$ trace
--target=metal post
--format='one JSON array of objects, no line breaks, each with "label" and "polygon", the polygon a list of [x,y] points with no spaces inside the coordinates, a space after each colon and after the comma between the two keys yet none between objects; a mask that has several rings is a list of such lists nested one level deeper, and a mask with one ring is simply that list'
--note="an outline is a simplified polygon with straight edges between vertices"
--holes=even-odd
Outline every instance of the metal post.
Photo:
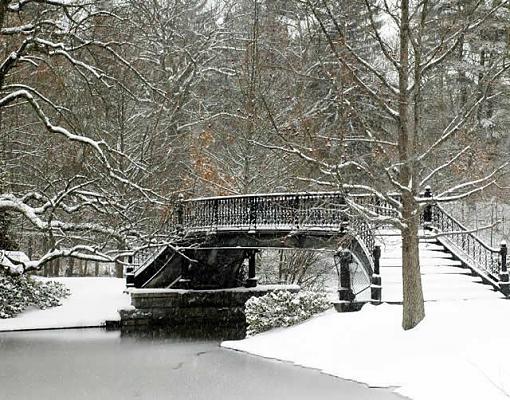
[{"label": "metal post", "polygon": [[382,299],[382,283],[380,275],[380,265],[381,249],[379,245],[376,245],[373,250],[374,268],[373,274],[371,278],[371,300],[372,304],[380,304]]},{"label": "metal post", "polygon": [[183,202],[184,196],[181,192],[178,196],[177,207],[176,205],[177,211],[176,209],[177,217],[177,226],[179,230],[182,229],[184,223],[183,219]]},{"label": "metal post", "polygon": [[[427,225],[430,225],[432,222],[432,203],[431,205],[430,203],[425,206],[424,210],[423,215],[424,224],[427,230]],[[432,198],[431,186],[426,186],[424,196],[426,198]]]},{"label": "metal post", "polygon": [[505,296],[510,297],[510,288],[509,275],[507,265],[507,255],[508,251],[506,241],[502,241],[500,248],[500,260],[501,264],[500,279],[500,287],[501,291]]},{"label": "metal post", "polygon": [[355,297],[351,285],[350,264],[352,261],[352,254],[347,250],[343,250],[335,255],[340,265],[340,287],[338,291],[340,303],[351,303]]},{"label": "metal post", "polygon": [[258,286],[257,285],[256,270],[256,250],[251,250],[248,256],[249,256],[248,277],[245,286],[249,288]]},{"label": "metal post", "polygon": [[256,228],[257,222],[257,208],[256,197],[251,196],[249,200],[249,210],[250,208],[249,221],[250,229],[253,228],[251,227]]}]

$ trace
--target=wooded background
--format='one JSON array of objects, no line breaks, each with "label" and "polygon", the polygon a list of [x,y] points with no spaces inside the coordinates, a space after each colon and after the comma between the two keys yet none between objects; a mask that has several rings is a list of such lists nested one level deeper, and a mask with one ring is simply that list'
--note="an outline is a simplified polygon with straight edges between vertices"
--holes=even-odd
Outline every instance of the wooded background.
[{"label": "wooded background", "polygon": [[[506,1],[448,0],[410,2],[409,25],[402,27],[402,2],[343,0],[217,0],[124,0],[118,1],[0,0],[0,248],[23,250],[49,273],[65,273],[55,259],[72,255],[91,262],[113,262],[119,251],[153,241],[169,216],[178,197],[319,190],[361,190],[364,184],[381,194],[394,191],[403,164],[399,157],[399,136],[403,123],[391,115],[401,104],[402,40],[409,39],[406,95],[414,102],[410,117],[414,144],[413,169],[425,182],[446,199],[463,191],[454,210],[469,224],[485,225],[503,217],[508,209],[506,167],[509,152],[510,102],[509,46],[510,42],[510,7]],[[495,242],[508,235],[507,222],[491,230]]]}]

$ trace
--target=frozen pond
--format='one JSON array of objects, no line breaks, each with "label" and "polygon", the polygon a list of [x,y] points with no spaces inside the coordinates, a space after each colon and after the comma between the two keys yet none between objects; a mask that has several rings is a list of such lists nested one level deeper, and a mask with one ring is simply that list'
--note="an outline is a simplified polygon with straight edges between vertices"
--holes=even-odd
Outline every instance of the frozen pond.
[{"label": "frozen pond", "polygon": [[39,400],[122,399],[230,400],[275,399],[282,400],[327,399],[386,400],[403,398],[386,390],[370,389],[363,385],[328,376],[315,371],[275,361],[267,360],[220,348],[218,341],[188,341],[181,339],[146,339],[121,336],[118,331],[109,332],[98,329],[40,331],[9,333],[0,333],[0,399],[5,400],[35,399]]}]

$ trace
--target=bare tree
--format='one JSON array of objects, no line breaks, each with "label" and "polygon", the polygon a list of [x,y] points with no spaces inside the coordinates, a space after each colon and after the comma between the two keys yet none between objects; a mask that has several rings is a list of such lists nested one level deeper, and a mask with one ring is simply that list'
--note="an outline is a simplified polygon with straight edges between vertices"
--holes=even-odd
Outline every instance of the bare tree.
[{"label": "bare tree", "polygon": [[[447,27],[442,26],[440,5],[430,1],[415,2],[404,0],[397,3],[364,1],[368,22],[366,34],[377,44],[376,57],[369,58],[352,45],[346,33],[345,27],[331,1],[305,0],[334,57],[338,69],[344,71],[344,81],[351,84],[340,86],[343,93],[356,92],[362,94],[362,98],[344,98],[341,106],[349,109],[358,122],[355,133],[340,139],[342,146],[364,145],[364,153],[345,152],[335,160],[317,157],[313,147],[302,145],[293,138],[280,137],[278,144],[264,145],[268,148],[296,155],[303,160],[317,166],[321,172],[321,179],[302,177],[318,185],[326,185],[352,192],[368,192],[392,205],[396,211],[396,217],[379,216],[371,209],[354,202],[350,204],[355,212],[372,221],[390,223],[401,231],[403,268],[403,329],[411,329],[425,317],[418,248],[420,215],[423,206],[430,201],[443,202],[460,199],[492,186],[506,169],[508,162],[502,159],[493,169],[478,176],[469,175],[458,178],[455,184],[440,178],[444,173],[463,160],[469,150],[476,148],[476,143],[459,149],[455,144],[456,136],[477,129],[476,111],[494,96],[488,89],[509,69],[504,53],[500,55],[476,82],[478,89],[465,98],[465,104],[436,122],[434,131],[429,130],[426,119],[434,100],[433,79],[441,68],[446,68],[464,38],[483,29],[491,15],[508,12],[508,2],[503,0],[490,7],[481,2],[470,3]],[[433,182],[435,190],[433,200],[423,197],[424,188]],[[371,119],[366,107],[371,107],[379,116],[377,120]],[[376,22],[382,17],[385,21],[382,26]],[[443,157],[433,157],[440,152]]]},{"label": "bare tree", "polygon": [[[2,41],[2,59],[0,63],[0,106],[2,141],[8,171],[0,183],[0,212],[10,212],[29,224],[33,229],[48,235],[51,246],[39,259],[23,265],[14,265],[7,257],[3,257],[2,265],[16,272],[35,269],[58,257],[70,256],[99,261],[113,261],[117,255],[107,254],[113,247],[111,243],[125,243],[127,237],[138,234],[132,212],[141,200],[160,205],[163,197],[133,180],[127,171],[142,170],[145,166],[113,143],[100,130],[89,130],[72,120],[78,113],[70,99],[71,93],[76,97],[96,84],[108,89],[119,84],[120,79],[108,70],[106,60],[123,66],[141,81],[146,93],[158,92],[120,53],[120,49],[127,44],[109,40],[108,33],[104,28],[108,21],[119,18],[99,3],[51,0],[33,1],[6,1],[0,1],[0,37]],[[127,190],[131,195],[131,200],[124,197]]]}]

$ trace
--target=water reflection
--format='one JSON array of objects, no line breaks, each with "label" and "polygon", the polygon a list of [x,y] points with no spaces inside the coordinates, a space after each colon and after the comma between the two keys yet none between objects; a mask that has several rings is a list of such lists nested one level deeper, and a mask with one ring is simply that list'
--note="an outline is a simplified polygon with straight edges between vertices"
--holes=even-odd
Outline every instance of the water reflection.
[{"label": "water reflection", "polygon": [[212,330],[209,325],[206,330],[199,327],[193,329],[181,327],[153,326],[147,326],[143,327],[122,327],[120,331],[123,338],[141,338],[154,340],[158,340],[170,338],[188,340],[190,339],[194,341],[201,340],[201,341],[205,340],[219,342],[226,340],[237,340],[245,338],[246,334],[246,330],[244,327],[237,329],[230,327],[229,328],[221,327]]},{"label": "water reflection", "polygon": [[369,389],[361,385],[321,374],[317,372],[274,361],[267,360],[220,348],[217,341],[193,340],[189,338],[164,336],[122,335],[117,331],[107,331],[95,329],[0,333],[0,396],[1,400],[38,399],[74,399],[175,399],[184,400],[241,399],[245,400],[264,399],[292,400],[311,399],[403,399],[388,391]]}]

